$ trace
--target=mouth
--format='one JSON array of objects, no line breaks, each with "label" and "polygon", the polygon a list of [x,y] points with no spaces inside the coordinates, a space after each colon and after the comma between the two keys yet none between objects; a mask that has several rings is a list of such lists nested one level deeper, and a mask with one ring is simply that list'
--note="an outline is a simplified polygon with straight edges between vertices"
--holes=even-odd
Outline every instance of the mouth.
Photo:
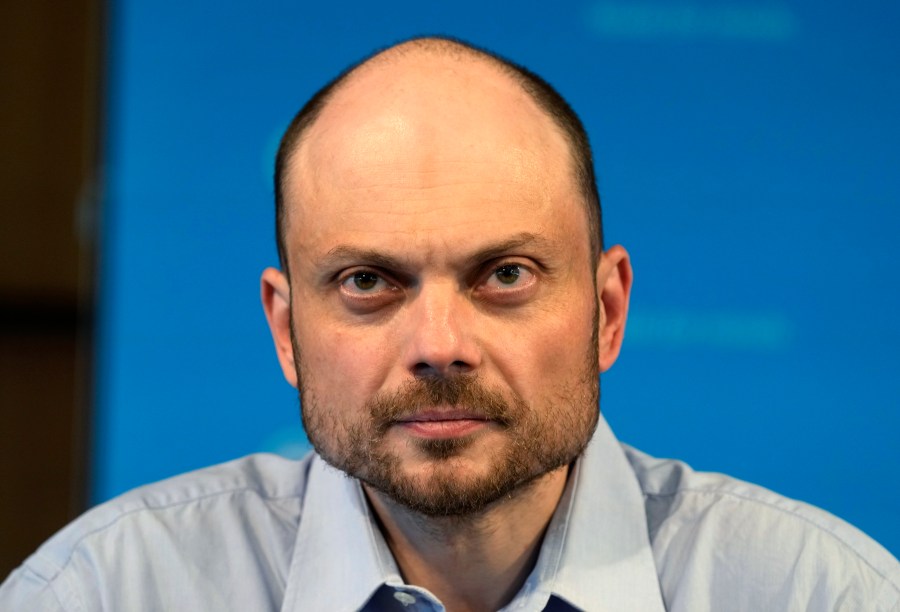
[{"label": "mouth", "polygon": [[418,437],[435,439],[444,438],[455,438],[469,435],[492,423],[491,419],[468,410],[452,408],[444,410],[438,409],[423,410],[397,420],[395,424],[410,434]]}]

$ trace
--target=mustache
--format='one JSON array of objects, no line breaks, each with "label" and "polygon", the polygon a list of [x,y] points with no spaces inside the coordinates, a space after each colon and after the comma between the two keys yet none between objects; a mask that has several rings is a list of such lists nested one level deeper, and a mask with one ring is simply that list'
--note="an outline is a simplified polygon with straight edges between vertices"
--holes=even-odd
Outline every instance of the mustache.
[{"label": "mustache", "polygon": [[408,381],[395,391],[376,395],[367,404],[368,411],[378,431],[383,433],[395,422],[412,416],[421,411],[438,406],[449,406],[464,410],[474,417],[494,421],[505,427],[511,426],[520,412],[519,401],[511,402],[498,392],[489,388],[480,381],[476,375],[460,375],[448,378],[422,378]]}]

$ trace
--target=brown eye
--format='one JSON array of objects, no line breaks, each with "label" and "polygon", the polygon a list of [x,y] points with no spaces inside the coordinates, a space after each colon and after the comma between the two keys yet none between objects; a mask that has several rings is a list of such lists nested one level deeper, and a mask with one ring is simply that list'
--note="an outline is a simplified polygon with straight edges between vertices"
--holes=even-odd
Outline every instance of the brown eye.
[{"label": "brown eye", "polygon": [[513,304],[528,300],[537,287],[538,278],[533,270],[526,264],[515,262],[507,262],[493,268],[490,273],[479,288],[479,294],[482,299],[507,304]]},{"label": "brown eye", "polygon": [[513,285],[519,280],[521,272],[519,265],[504,265],[498,268],[494,273],[494,277],[503,285]]},{"label": "brown eye", "polygon": [[344,278],[341,282],[341,287],[346,293],[359,295],[378,293],[390,288],[388,282],[378,274],[369,270],[358,270]]},{"label": "brown eye", "polygon": [[379,279],[379,277],[373,273],[364,271],[362,272],[358,272],[353,275],[353,282],[356,287],[357,288],[363,291],[370,291],[376,287]]},{"label": "brown eye", "polygon": [[403,299],[404,293],[389,272],[383,274],[379,270],[365,267],[358,267],[344,271],[340,276],[337,289],[338,296],[348,312],[363,315],[376,312],[392,305]]}]

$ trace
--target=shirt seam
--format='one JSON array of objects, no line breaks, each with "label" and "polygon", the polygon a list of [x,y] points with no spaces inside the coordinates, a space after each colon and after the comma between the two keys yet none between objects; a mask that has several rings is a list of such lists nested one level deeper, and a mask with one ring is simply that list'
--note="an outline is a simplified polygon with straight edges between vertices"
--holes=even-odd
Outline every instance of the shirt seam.
[{"label": "shirt seam", "polygon": [[[275,495],[262,495],[260,490],[247,486],[213,492],[182,500],[158,505],[146,505],[128,510],[123,510],[119,512],[107,522],[83,534],[69,546],[69,553],[62,564],[51,563],[57,568],[51,575],[46,576],[27,562],[22,566],[27,570],[50,585],[69,565],[78,547],[88,538],[108,529],[126,517],[138,513],[148,511],[165,510],[175,507],[223,495],[238,493],[255,493],[262,499],[266,501],[279,501],[301,497],[296,494],[279,496]],[[40,558],[46,559],[48,558],[39,552]]]},{"label": "shirt seam", "polygon": [[33,568],[27,565],[23,565],[22,571],[27,573],[33,576],[41,582],[42,582],[52,595],[60,610],[80,610],[84,608],[77,601],[74,608],[69,608],[63,601],[57,591],[55,583],[61,572],[57,571],[50,579],[44,576]]},{"label": "shirt seam", "polygon": [[883,580],[891,585],[900,593],[900,584],[895,583],[892,578],[876,567],[854,546],[838,534],[828,529],[809,518],[793,510],[784,508],[765,500],[732,491],[722,490],[696,489],[688,488],[672,492],[660,493],[643,492],[646,497],[674,497],[687,493],[716,496],[727,496],[762,505],[779,512],[795,517],[812,526],[821,532],[827,533],[846,548],[853,552],[855,557],[865,564]]}]

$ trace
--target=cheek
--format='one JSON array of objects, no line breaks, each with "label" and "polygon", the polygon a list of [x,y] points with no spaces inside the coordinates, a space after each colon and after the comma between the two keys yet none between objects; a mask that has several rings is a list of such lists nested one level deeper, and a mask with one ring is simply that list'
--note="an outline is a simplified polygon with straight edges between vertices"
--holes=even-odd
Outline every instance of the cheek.
[{"label": "cheek", "polygon": [[492,350],[498,368],[507,380],[511,380],[516,391],[526,398],[543,396],[550,392],[550,387],[558,383],[569,384],[584,378],[595,350],[594,323],[595,302],[591,299],[577,299],[569,301],[566,310],[549,309],[532,318],[530,322],[495,336],[497,341]]},{"label": "cheek", "polygon": [[345,330],[320,325],[297,327],[297,338],[303,377],[302,384],[321,398],[327,398],[336,405],[360,405],[381,388],[388,362],[384,342],[373,334],[361,329]]},{"label": "cheek", "polygon": [[569,372],[582,374],[595,343],[592,331],[592,312],[587,312],[579,319],[568,317],[549,327],[541,337],[538,345],[533,348],[539,357],[539,361],[542,372]]}]

